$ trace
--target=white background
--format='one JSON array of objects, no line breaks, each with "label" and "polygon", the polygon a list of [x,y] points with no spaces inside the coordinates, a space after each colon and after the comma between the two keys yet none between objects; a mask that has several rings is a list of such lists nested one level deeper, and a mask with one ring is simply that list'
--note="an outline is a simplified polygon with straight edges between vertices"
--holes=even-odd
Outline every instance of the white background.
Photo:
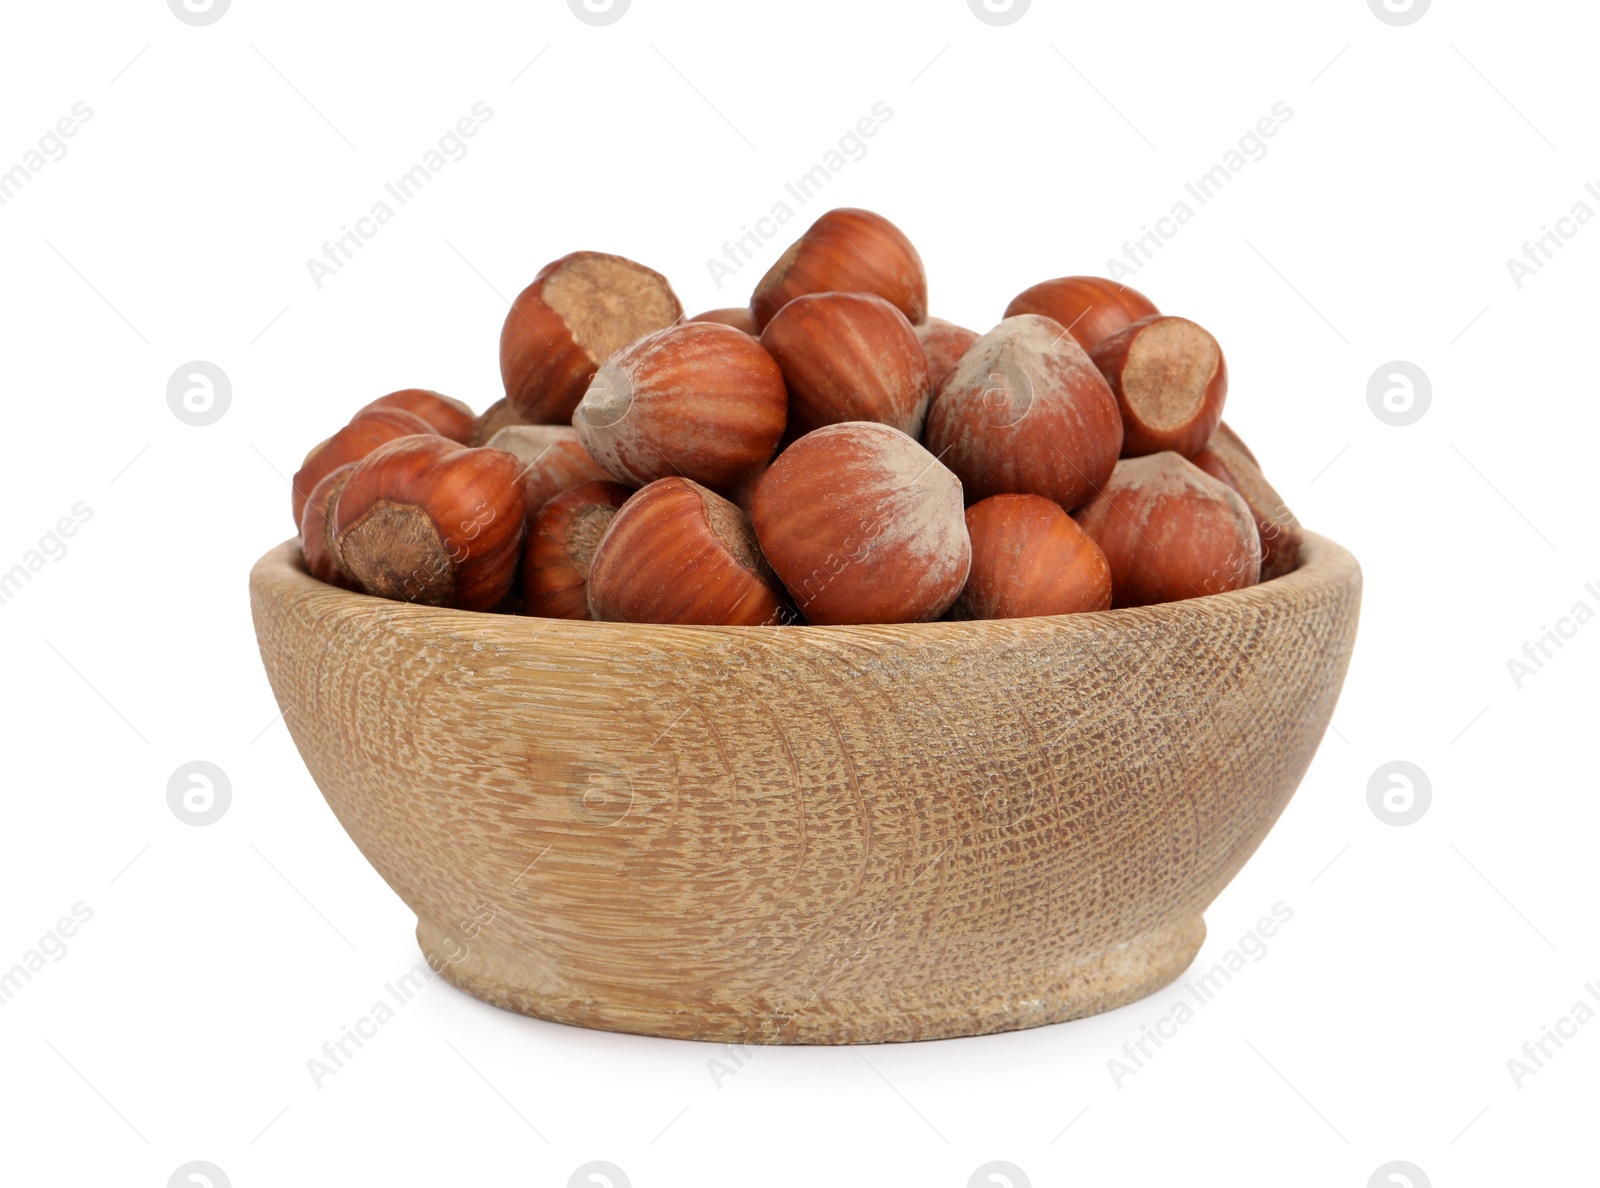
[{"label": "white background", "polygon": [[[1362,1185],[1387,1160],[1410,1160],[1437,1186],[1594,1182],[1600,1021],[1586,1025],[1519,1089],[1506,1064],[1600,981],[1594,865],[1597,624],[1587,624],[1519,689],[1506,662],[1580,600],[1600,611],[1594,484],[1597,220],[1518,289],[1505,262],[1582,199],[1598,213],[1592,5],[1440,2],[1409,28],[1382,23],[1364,3],[1036,3],[1010,27],[981,24],[963,0],[788,4],[639,0],[611,27],[581,24],[560,0],[438,5],[239,0],[209,28],[184,25],[159,1],[6,5],[0,44],[0,169],[10,168],[79,100],[94,116],[0,211],[0,326],[9,380],[0,570],[15,564],[79,501],[93,517],[0,611],[4,656],[6,825],[0,833],[0,969],[18,960],[80,900],[94,916],[0,1011],[4,1182],[160,1185],[185,1161],[213,1161],[236,1186],[461,1183],[560,1185],[586,1160],[614,1162],[633,1184],[963,1184],[985,1160],[1011,1161],[1034,1183]],[[1208,912],[1207,965],[1280,900],[1295,912],[1268,950],[1120,1088],[1106,1062],[1171,1010],[1177,990],[1086,1021],[998,1037],[865,1049],[766,1049],[718,1086],[708,1046],[587,1032],[495,1011],[436,980],[320,1089],[305,1064],[417,960],[412,918],[345,837],[301,764],[260,667],[245,594],[250,563],[291,531],[287,479],[305,452],[369,399],[400,386],[434,386],[482,408],[499,395],[496,343],[507,302],[545,261],[580,247],[622,252],[667,272],[690,309],[738,303],[786,242],[827,206],[863,204],[898,221],[925,256],[934,313],[981,330],[1030,282],[1105,267],[1279,100],[1294,117],[1131,283],[1219,335],[1233,371],[1228,413],[1302,519],[1358,555],[1368,583],[1356,656],[1332,727],[1297,796],[1259,853]],[[705,265],[881,100],[894,115],[787,229],[719,291]],[[480,100],[494,117],[446,169],[320,290],[305,266]],[[220,822],[195,829],[168,811],[167,777],[195,758],[226,771],[234,800]],[[194,358],[227,372],[233,402],[212,426],[184,425],[166,406],[168,376]],[[1367,807],[1368,777],[1395,758],[1426,771],[1434,800],[1417,824],[1394,828]],[[1432,406],[1409,427],[1385,425],[1367,405],[1368,377],[1397,358],[1431,377]]]}]

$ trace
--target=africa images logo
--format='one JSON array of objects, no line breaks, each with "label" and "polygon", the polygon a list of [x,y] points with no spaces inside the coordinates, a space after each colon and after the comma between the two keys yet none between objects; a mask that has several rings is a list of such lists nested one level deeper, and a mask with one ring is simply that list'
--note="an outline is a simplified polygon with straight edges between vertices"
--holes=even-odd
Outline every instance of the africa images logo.
[{"label": "africa images logo", "polygon": [[1005,26],[1018,22],[1027,12],[1032,0],[968,0],[969,8],[980,21],[993,26]]}]

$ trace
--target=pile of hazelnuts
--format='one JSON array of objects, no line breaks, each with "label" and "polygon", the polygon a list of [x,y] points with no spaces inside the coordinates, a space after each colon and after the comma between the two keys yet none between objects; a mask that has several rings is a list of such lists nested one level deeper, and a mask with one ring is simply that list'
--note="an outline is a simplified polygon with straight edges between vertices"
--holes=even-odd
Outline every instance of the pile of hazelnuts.
[{"label": "pile of hazelnuts", "polygon": [[1155,604],[1246,587],[1294,569],[1302,532],[1243,442],[1221,422],[1228,375],[1218,342],[1196,322],[1160,313],[1141,293],[1103,278],[1066,276],[1022,291],[985,335],[928,316],[926,275],[919,254],[898,227],[871,211],[839,208],[820,217],[761,278],[748,305],[687,318],[665,277],[624,257],[580,251],[548,264],[514,302],[499,340],[505,398],[480,416],[454,398],[413,388],[376,399],[308,455],[293,482],[293,508],[308,571],[321,580],[386,598],[481,611],[656,624],[758,625],[890,623],[1039,616]]}]

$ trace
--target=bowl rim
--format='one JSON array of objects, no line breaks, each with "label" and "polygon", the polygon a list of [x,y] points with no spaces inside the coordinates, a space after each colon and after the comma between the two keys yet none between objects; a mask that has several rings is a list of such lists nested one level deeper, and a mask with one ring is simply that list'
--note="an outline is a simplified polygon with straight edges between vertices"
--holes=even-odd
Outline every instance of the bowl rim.
[{"label": "bowl rim", "polygon": [[306,571],[298,537],[290,537],[261,556],[250,570],[251,591],[317,604],[319,613],[343,617],[384,618],[392,629],[416,628],[431,633],[509,637],[526,634],[533,638],[565,637],[568,641],[621,642],[648,632],[659,642],[762,641],[875,642],[923,643],[999,636],[1134,630],[1194,623],[1197,619],[1261,611],[1297,602],[1319,603],[1336,588],[1361,585],[1361,569],[1355,557],[1332,539],[1307,531],[1304,535],[1299,564],[1292,572],[1251,587],[1148,606],[1008,619],[934,621],[921,623],[775,626],[662,625],[545,618],[524,614],[435,607],[382,598],[324,583]]}]

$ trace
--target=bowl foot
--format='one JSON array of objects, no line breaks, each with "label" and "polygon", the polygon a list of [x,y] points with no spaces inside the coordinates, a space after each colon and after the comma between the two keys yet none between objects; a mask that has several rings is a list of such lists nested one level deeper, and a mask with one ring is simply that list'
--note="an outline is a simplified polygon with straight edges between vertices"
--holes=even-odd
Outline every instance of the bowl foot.
[{"label": "bowl foot", "polygon": [[657,981],[646,996],[636,984],[623,987],[580,987],[551,966],[474,941],[463,943],[451,931],[419,918],[416,938],[431,966],[455,986],[492,1005],[554,1022],[597,1029],[697,1041],[738,1044],[838,1044],[896,1042],[998,1033],[1061,1022],[1107,1011],[1144,998],[1175,980],[1192,962],[1207,934],[1202,916],[1195,913],[1093,954],[1075,957],[1048,973],[976,987],[960,982],[901,990],[854,984],[847,991],[803,994],[785,987],[769,987],[740,995],[725,987],[684,986],[677,995]]}]

